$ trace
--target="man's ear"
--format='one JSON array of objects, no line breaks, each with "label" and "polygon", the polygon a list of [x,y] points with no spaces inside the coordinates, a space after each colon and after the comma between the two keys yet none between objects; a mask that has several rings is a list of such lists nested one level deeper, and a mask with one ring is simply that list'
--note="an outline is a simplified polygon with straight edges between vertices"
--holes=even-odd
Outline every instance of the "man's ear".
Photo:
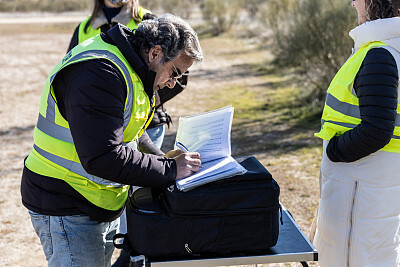
[{"label": "man's ear", "polygon": [[159,60],[160,63],[163,57],[163,53],[162,49],[160,45],[157,45],[153,47],[149,50],[148,57],[149,63],[151,63],[155,61]]}]

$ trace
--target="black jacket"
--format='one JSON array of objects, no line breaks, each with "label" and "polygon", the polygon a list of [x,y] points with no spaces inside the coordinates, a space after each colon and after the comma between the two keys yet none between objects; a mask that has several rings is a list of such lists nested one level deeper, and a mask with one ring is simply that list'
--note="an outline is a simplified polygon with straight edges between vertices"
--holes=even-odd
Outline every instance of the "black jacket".
[{"label": "black jacket", "polygon": [[391,139],[395,125],[395,119],[397,115],[398,91],[398,70],[395,60],[389,51],[383,48],[373,48],[368,52],[354,81],[354,88],[359,99],[359,106],[361,118],[361,123],[353,129],[346,132],[340,136],[335,136],[330,140],[326,149],[327,155],[332,162],[353,162],[371,154],[383,148]]},{"label": "black jacket", "polygon": [[[126,96],[126,88],[124,79],[117,67],[107,60],[101,59],[96,59],[70,65],[57,74],[53,84],[59,110],[62,115],[69,123],[76,150],[83,166],[88,173],[113,181],[124,184],[165,188],[174,182],[176,175],[176,164],[174,160],[155,155],[145,154],[122,145],[123,121],[124,104]],[[21,188],[23,203],[27,208],[39,213],[49,215],[59,215],[86,214],[98,221],[110,221],[118,217],[122,209],[114,212],[101,209],[96,207],[85,199],[64,181],[36,174],[25,168],[23,174]],[[103,40],[117,46],[141,79],[148,95],[152,98],[155,73],[149,69],[132,45],[131,40],[134,36],[131,31],[121,25],[117,25],[107,32],[101,35]]]},{"label": "black jacket", "polygon": [[[154,113],[153,118],[148,127],[149,129],[166,124],[169,126],[172,122],[171,118],[168,114],[163,104],[165,103],[184,90],[187,84],[188,78],[188,71],[180,78],[179,78],[176,84],[173,88],[168,88],[166,87],[156,93],[158,94],[156,97],[157,101],[156,106]],[[161,151],[155,147],[150,139],[147,134],[144,134],[139,140],[142,145],[142,150],[151,153],[155,153],[159,154]],[[79,31],[80,23],[75,29],[69,45],[68,50],[69,51],[78,44],[79,40]],[[101,32],[105,32],[115,25],[115,23],[108,23],[110,24],[105,24],[100,27]],[[154,19],[156,16],[153,14],[147,13],[143,16],[142,20]]]}]

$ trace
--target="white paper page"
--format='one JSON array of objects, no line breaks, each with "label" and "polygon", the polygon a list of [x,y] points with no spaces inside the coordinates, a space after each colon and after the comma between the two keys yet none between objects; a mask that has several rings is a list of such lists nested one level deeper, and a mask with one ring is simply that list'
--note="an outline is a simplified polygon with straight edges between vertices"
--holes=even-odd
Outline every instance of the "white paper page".
[{"label": "white paper page", "polygon": [[[234,159],[230,156],[224,158],[218,159],[207,163],[203,163],[200,170],[194,174],[186,178],[177,181],[177,186],[180,190],[184,189],[192,184],[196,185],[199,181],[201,185],[202,184],[210,182],[221,178],[228,177],[246,172],[245,168],[242,166]],[[223,176],[218,176],[219,173]]]},{"label": "white paper page", "polygon": [[223,179],[225,179],[238,175],[242,175],[248,171],[241,166],[236,168],[228,170],[206,178],[181,186],[177,184],[177,188],[180,190],[185,192],[193,189],[204,184]]},{"label": "white paper page", "polygon": [[180,142],[186,146],[188,150],[200,153],[203,164],[211,160],[231,155],[230,136],[233,114],[234,108],[230,106],[224,108],[192,116],[182,117],[179,120],[179,124],[176,138],[176,142]]}]

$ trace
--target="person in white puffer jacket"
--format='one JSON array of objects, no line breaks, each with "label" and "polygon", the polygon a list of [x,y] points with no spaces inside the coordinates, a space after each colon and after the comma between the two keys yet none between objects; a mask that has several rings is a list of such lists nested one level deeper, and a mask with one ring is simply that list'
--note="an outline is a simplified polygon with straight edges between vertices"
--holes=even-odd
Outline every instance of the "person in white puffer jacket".
[{"label": "person in white puffer jacket", "polygon": [[321,131],[315,135],[323,139],[323,155],[321,165],[321,193],[317,221],[317,228],[313,242],[319,253],[319,264],[323,267],[346,266],[400,266],[400,108],[398,95],[400,62],[400,0],[354,0],[351,5],[357,10],[359,26],[349,32],[355,43],[353,53],[336,75],[328,89],[322,120]]}]

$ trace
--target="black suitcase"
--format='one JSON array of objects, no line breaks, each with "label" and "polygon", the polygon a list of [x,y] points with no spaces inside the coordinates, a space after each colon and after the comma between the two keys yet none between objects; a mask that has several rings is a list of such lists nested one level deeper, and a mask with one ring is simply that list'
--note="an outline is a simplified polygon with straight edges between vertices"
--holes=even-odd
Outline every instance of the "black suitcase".
[{"label": "black suitcase", "polygon": [[128,200],[126,212],[128,232],[125,236],[124,243],[131,255],[144,255],[151,258],[165,258],[225,255],[239,253],[261,252],[275,245],[277,241],[279,232],[279,213],[280,209],[279,198],[280,188],[271,175],[255,157],[238,158],[237,161],[248,170],[246,174],[209,183],[186,192],[180,191],[174,186],[168,190],[159,190],[147,188],[142,188],[134,192]]}]

